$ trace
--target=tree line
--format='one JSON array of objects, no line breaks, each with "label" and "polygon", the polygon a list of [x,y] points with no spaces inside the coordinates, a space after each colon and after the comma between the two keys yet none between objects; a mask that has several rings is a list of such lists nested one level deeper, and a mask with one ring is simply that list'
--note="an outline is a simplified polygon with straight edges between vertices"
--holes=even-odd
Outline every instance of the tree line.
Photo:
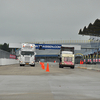
[{"label": "tree line", "polygon": [[9,44],[5,43],[4,44],[0,44],[0,49],[8,52],[12,52],[10,51],[13,49],[9,48]]}]

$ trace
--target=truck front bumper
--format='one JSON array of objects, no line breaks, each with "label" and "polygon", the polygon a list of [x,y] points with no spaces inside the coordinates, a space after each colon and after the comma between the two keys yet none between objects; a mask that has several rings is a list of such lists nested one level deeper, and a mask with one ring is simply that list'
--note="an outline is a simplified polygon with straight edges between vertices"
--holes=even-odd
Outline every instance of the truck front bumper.
[{"label": "truck front bumper", "polygon": [[20,61],[18,62],[22,65],[35,65],[35,62],[24,62]]},{"label": "truck front bumper", "polygon": [[71,67],[75,65],[73,64],[69,64],[59,63],[59,66],[66,67]]}]

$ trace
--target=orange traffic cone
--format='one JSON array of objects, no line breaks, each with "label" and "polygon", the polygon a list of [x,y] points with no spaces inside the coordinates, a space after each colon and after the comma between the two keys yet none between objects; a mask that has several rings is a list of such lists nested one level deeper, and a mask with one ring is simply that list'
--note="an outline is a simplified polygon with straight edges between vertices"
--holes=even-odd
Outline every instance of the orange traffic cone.
[{"label": "orange traffic cone", "polygon": [[84,63],[81,59],[80,62],[80,64],[83,64]]},{"label": "orange traffic cone", "polygon": [[43,70],[43,64],[44,63],[40,62],[41,67]]},{"label": "orange traffic cone", "polygon": [[46,72],[50,72],[49,69],[49,63],[47,63],[47,65]]},{"label": "orange traffic cone", "polygon": [[42,63],[42,69],[45,69],[44,63]]}]

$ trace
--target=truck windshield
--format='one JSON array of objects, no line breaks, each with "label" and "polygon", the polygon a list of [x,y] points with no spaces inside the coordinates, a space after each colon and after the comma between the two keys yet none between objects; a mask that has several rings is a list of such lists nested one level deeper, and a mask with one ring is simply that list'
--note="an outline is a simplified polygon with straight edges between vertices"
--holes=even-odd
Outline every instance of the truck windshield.
[{"label": "truck windshield", "polygon": [[72,57],[64,57],[64,61],[71,62],[72,61]]},{"label": "truck windshield", "polygon": [[22,50],[21,55],[34,55],[34,52],[24,51],[23,52]]}]

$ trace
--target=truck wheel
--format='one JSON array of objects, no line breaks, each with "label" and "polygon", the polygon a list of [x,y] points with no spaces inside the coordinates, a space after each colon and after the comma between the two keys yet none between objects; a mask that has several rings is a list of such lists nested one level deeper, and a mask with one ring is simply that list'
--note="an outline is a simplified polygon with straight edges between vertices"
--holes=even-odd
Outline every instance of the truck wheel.
[{"label": "truck wheel", "polygon": [[59,65],[59,68],[63,68],[63,66]]},{"label": "truck wheel", "polygon": [[35,67],[35,63],[34,65],[30,65],[33,67]]},{"label": "truck wheel", "polygon": [[61,65],[59,65],[59,68],[61,68]]},{"label": "truck wheel", "polygon": [[20,66],[26,66],[24,64],[20,64]]},{"label": "truck wheel", "polygon": [[71,66],[73,67],[69,67],[72,69],[74,69],[74,66]]}]

